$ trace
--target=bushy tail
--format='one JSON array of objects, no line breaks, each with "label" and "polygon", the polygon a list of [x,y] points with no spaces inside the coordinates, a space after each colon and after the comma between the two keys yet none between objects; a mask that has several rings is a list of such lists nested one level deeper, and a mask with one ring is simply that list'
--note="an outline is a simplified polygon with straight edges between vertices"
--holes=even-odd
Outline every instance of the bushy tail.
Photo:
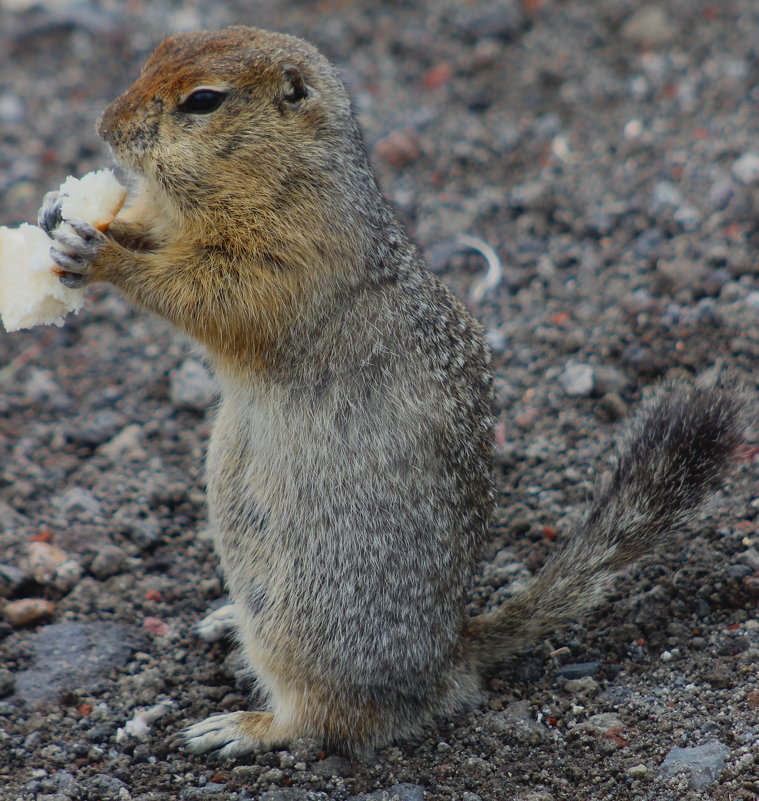
[{"label": "bushy tail", "polygon": [[484,668],[503,660],[524,645],[544,637],[576,619],[598,602],[612,574],[649,552],[667,536],[687,522],[704,499],[720,486],[744,439],[740,397],[728,390],[672,384],[666,385],[644,404],[620,440],[618,461],[610,477],[600,483],[595,498],[564,551],[552,556],[530,585],[493,612],[470,619],[465,632],[465,648],[478,665]]}]

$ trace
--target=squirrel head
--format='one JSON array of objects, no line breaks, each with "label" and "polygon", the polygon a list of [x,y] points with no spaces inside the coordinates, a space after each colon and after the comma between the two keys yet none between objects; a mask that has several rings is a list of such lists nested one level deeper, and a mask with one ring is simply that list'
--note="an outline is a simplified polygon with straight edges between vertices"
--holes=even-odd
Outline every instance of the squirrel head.
[{"label": "squirrel head", "polygon": [[265,227],[282,221],[283,211],[292,225],[319,226],[317,207],[344,205],[347,214],[356,203],[345,197],[345,170],[352,170],[354,184],[358,173],[366,172],[373,183],[347,94],[335,69],[314,47],[295,37],[237,25],[216,32],[179,33],[164,40],[148,59],[138,80],[104,110],[98,122],[98,133],[110,145],[119,164],[136,175],[179,224],[222,217],[227,232],[231,225]]}]

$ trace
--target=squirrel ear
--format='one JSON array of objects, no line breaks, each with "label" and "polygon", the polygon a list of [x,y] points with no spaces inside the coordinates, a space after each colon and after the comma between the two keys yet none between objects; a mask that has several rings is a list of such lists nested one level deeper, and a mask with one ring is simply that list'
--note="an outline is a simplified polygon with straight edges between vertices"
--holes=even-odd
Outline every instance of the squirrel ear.
[{"label": "squirrel ear", "polygon": [[285,84],[285,92],[282,100],[291,103],[296,103],[304,99],[310,95],[310,91],[299,68],[289,65],[283,67],[283,72]]}]

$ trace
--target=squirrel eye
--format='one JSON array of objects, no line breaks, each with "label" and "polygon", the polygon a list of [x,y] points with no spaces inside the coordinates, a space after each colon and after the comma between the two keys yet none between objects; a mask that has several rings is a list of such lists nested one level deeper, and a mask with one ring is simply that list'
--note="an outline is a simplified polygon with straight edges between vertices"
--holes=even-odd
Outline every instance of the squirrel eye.
[{"label": "squirrel eye", "polygon": [[182,103],[180,103],[177,107],[180,112],[194,114],[205,114],[213,112],[219,107],[226,96],[224,92],[208,89],[199,89],[191,93]]}]

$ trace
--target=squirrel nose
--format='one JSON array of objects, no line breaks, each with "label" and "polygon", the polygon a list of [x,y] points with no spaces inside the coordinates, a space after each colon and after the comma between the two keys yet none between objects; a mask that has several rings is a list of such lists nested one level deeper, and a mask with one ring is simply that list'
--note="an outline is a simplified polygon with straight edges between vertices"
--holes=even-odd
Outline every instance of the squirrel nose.
[{"label": "squirrel nose", "polygon": [[118,99],[107,106],[100,115],[96,124],[96,129],[99,136],[112,146],[115,140],[115,127],[116,111],[115,107],[118,103]]}]

